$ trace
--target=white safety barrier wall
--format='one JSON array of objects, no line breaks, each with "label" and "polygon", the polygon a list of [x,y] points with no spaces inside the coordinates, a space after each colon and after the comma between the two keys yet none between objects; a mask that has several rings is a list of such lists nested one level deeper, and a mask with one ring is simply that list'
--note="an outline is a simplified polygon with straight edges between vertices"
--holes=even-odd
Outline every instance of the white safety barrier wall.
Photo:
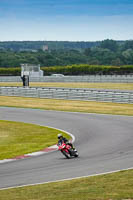
[{"label": "white safety barrier wall", "polygon": [[12,87],[0,87],[0,96],[16,96],[27,97],[40,98],[59,99],[79,100],[90,101],[94,101],[111,102],[124,103],[133,104],[133,91],[123,91],[96,89],[85,89],[65,88],[34,88]]},{"label": "white safety barrier wall", "polygon": [[[30,82],[111,82],[133,83],[133,75],[87,75],[89,76],[85,75],[87,76],[67,76],[57,77],[51,76],[35,77],[30,77]],[[20,76],[0,76],[0,82],[22,82],[22,80]]]}]

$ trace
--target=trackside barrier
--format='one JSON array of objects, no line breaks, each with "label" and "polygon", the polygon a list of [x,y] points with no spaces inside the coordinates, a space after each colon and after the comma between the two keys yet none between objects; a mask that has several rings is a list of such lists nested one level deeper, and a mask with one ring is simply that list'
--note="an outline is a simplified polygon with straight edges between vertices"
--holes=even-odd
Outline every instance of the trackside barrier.
[{"label": "trackside barrier", "polygon": [[92,101],[110,102],[123,103],[133,104],[133,91],[125,91],[113,90],[93,89],[84,89],[78,88],[80,89],[70,88],[33,88],[13,87],[0,87],[0,96],[14,96],[27,97],[38,98],[61,99],[75,100]]},{"label": "trackside barrier", "polygon": [[[84,76],[71,76],[55,77],[50,76],[36,77],[30,77],[30,82],[108,82],[125,83],[133,83],[133,75],[86,75]],[[0,82],[22,82],[22,80],[20,76],[0,76]]]}]

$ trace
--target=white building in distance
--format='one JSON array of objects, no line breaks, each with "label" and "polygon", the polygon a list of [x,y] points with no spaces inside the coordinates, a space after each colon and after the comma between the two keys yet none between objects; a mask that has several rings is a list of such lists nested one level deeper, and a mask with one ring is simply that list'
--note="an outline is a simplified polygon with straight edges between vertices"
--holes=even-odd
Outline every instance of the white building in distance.
[{"label": "white building in distance", "polygon": [[25,76],[23,75],[28,75],[30,77],[43,77],[43,72],[44,71],[40,70],[40,65],[38,64],[39,65],[31,64],[21,64],[21,77]]},{"label": "white building in distance", "polygon": [[48,51],[49,50],[48,45],[43,45],[42,48],[43,51]]}]

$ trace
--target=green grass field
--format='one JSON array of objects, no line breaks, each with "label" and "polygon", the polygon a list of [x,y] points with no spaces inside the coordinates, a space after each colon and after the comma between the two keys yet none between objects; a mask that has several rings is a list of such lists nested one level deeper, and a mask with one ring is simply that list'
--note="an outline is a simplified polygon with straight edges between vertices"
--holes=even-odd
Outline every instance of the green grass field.
[{"label": "green grass field", "polygon": [[[30,124],[17,122],[5,121],[0,121],[0,160],[8,158],[11,158],[33,152],[38,151],[55,144],[57,143],[57,135],[59,132],[58,130],[41,126]],[[64,133],[62,134],[68,137],[66,138],[70,138],[69,136]]]},{"label": "green grass field", "polygon": [[[58,87],[75,88],[95,88],[108,89],[112,89],[129,90],[133,90],[133,83],[79,83],[81,82],[73,83],[67,82],[63,83],[59,82],[30,82],[30,87]],[[0,86],[22,86],[22,83],[12,82],[0,82]]]},{"label": "green grass field", "polygon": [[72,180],[70,181],[66,181],[54,183],[44,184],[33,186],[18,188],[11,189],[0,191],[0,200],[129,200],[133,199],[133,170],[126,170],[128,171],[123,171],[115,173],[110,174],[91,177]]},{"label": "green grass field", "polygon": [[81,101],[71,100],[67,100],[47,99],[32,98],[20,97],[9,97],[1,96],[0,99],[0,106],[7,106],[18,107],[29,108],[33,108],[37,109],[37,108],[46,110],[50,110],[65,111],[93,113],[104,114],[126,115],[133,116],[133,104],[127,104],[113,103],[97,102]]}]

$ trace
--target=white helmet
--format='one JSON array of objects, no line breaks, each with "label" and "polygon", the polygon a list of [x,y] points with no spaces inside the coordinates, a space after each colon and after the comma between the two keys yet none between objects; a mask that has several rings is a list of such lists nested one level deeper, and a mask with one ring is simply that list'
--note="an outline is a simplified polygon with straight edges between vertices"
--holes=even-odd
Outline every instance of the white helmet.
[{"label": "white helmet", "polygon": [[63,137],[62,134],[58,134],[58,139],[60,139],[60,137]]}]

